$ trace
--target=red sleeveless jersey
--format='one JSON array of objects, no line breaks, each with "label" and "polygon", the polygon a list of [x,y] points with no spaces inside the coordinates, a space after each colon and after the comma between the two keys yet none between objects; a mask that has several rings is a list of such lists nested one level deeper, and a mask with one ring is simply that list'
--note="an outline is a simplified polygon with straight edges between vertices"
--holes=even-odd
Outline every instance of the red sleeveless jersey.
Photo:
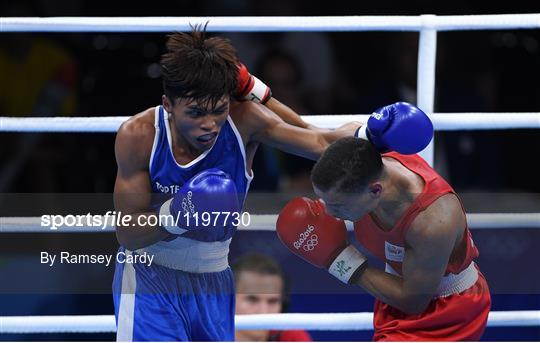
[{"label": "red sleeveless jersey", "polygon": [[[390,231],[383,231],[368,213],[354,224],[355,236],[360,243],[373,254],[390,265],[396,271],[401,274],[401,268],[405,252],[405,238],[407,230],[416,217],[420,213],[440,197],[446,194],[455,192],[449,184],[439,175],[418,155],[403,155],[394,152],[384,154],[383,157],[390,157],[398,161],[404,166],[421,177],[425,183],[423,190],[416,198],[413,203]],[[451,255],[445,274],[451,273],[456,274],[467,268],[470,264],[479,254],[474,244],[469,230],[466,225],[462,241]]]}]

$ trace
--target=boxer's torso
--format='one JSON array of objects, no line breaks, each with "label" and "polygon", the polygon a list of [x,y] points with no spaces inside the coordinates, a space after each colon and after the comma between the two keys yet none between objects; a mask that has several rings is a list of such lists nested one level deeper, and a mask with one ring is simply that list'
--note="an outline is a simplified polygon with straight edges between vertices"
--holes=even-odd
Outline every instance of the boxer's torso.
[{"label": "boxer's torso", "polygon": [[[396,160],[409,170],[423,179],[424,187],[404,213],[392,227],[387,228],[369,213],[355,223],[355,234],[358,241],[377,257],[384,261],[396,271],[401,274],[401,266],[405,256],[407,231],[418,214],[442,197],[451,194],[455,195],[454,189],[441,177],[422,159],[417,155],[402,155],[395,153],[384,154],[384,157],[390,157]],[[458,273],[469,266],[473,259],[478,256],[478,251],[474,245],[469,230],[465,224],[464,231],[461,240],[456,244],[447,267],[446,273]]]},{"label": "boxer's torso", "polygon": [[[244,202],[252,177],[247,171],[245,145],[230,115],[223,126],[213,146],[188,163],[180,164],[175,158],[172,147],[171,127],[167,119],[168,113],[160,106],[156,106],[154,120],[155,134],[149,162],[149,175],[152,192],[159,194],[175,194],[184,183],[201,171],[213,168],[219,169],[229,174],[236,185],[240,202]],[[157,198],[150,206],[154,209],[160,205],[162,199]]]}]

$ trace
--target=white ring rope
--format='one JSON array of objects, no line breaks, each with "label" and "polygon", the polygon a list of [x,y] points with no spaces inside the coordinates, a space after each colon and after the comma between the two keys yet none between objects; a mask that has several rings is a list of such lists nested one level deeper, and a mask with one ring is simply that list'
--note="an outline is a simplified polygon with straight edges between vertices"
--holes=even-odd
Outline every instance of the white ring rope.
[{"label": "white ring rope", "polygon": [[[356,331],[373,329],[373,313],[367,312],[360,313],[294,313],[247,315],[236,315],[235,320],[235,329],[240,330],[263,330],[274,329],[278,330],[297,329],[335,331],[352,330]],[[82,316],[6,316],[0,317],[0,334],[5,333],[95,333],[116,332],[114,315],[84,315]],[[487,327],[507,327],[511,326],[522,327],[540,326],[540,311],[492,311],[489,315]]]},{"label": "white ring rope", "polygon": [[[53,230],[48,226],[42,226],[41,217],[0,217],[0,233],[80,233],[103,232],[114,232],[115,228],[112,224],[112,218],[101,216],[100,223],[103,223],[107,221],[107,225],[91,226],[83,219],[80,226],[66,225],[61,225],[57,228]],[[496,229],[540,229],[540,213],[468,213],[467,218],[469,228],[474,229],[485,229],[489,230]],[[275,227],[277,219],[277,215],[251,215],[251,223],[247,226],[239,226],[238,229],[245,231],[275,231]],[[346,221],[347,227],[349,231],[353,230],[352,222]]]},{"label": "white ring rope", "polygon": [[[116,132],[122,123],[131,117],[125,116],[115,117],[0,117],[0,132]],[[430,116],[434,124],[435,130],[443,131],[464,130],[520,129],[540,129],[540,113],[517,113],[435,113]],[[332,129],[351,121],[366,122],[369,116],[365,114],[354,114],[352,115],[312,115],[302,116],[303,120],[310,124],[323,128]]]},{"label": "white ring rope", "polygon": [[319,31],[420,31],[424,29],[432,29],[438,31],[463,30],[520,29],[540,28],[540,14],[502,14],[496,15],[438,16],[432,15],[410,16],[340,16],[306,17],[157,17],[50,17],[46,18],[28,17],[0,17],[0,32],[156,32],[189,31],[192,24],[202,24],[209,22],[207,30],[213,32],[254,32]]}]

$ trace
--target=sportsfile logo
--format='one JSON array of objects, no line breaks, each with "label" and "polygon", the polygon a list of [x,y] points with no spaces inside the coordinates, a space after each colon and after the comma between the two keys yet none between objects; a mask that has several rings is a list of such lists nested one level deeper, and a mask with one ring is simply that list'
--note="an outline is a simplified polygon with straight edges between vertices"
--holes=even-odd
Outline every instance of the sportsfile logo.
[{"label": "sportsfile logo", "polygon": [[318,243],[318,237],[316,234],[310,235],[314,230],[314,226],[312,225],[308,225],[307,229],[303,232],[299,234],[299,238],[293,244],[293,245],[297,250],[301,248],[301,247],[306,251],[312,251]]}]

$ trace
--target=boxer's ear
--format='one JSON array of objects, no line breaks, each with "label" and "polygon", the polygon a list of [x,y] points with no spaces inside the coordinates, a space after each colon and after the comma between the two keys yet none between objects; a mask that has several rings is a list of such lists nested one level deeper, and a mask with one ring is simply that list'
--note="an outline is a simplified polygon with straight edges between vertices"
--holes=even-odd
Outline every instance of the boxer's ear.
[{"label": "boxer's ear", "polygon": [[379,198],[382,193],[382,186],[380,183],[376,182],[368,185],[368,189],[371,196],[375,198]]},{"label": "boxer's ear", "polygon": [[162,105],[164,109],[165,109],[167,113],[171,113],[173,112],[174,102],[169,99],[166,95],[162,95]]}]

